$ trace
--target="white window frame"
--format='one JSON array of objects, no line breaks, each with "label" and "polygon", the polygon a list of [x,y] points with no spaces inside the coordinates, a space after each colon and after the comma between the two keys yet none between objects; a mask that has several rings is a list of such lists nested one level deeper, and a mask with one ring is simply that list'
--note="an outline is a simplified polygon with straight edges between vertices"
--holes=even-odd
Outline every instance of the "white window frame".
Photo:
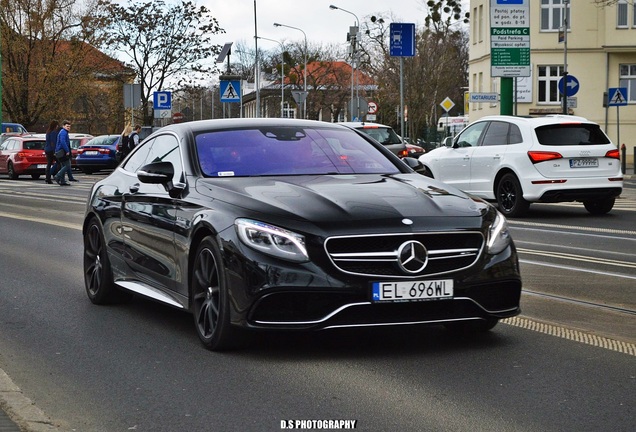
[{"label": "white window frame", "polygon": [[619,64],[619,87],[623,87],[627,88],[627,98],[628,104],[636,104],[636,64]]},{"label": "white window frame", "polygon": [[[546,105],[560,105],[562,97],[558,89],[558,82],[562,77],[563,65],[539,65],[537,68],[537,104]],[[551,99],[552,93],[552,86],[556,86],[556,95],[557,99],[555,100]],[[541,75],[541,69],[545,67],[546,74]],[[542,88],[543,86],[544,100],[541,99]]]},{"label": "white window frame", "polygon": [[627,28],[629,27],[629,11],[628,4],[627,0],[618,0],[616,6],[617,14],[616,19],[617,19],[616,23],[616,27],[620,29]]},{"label": "white window frame", "polygon": [[[566,14],[567,20],[567,28],[569,32],[571,29],[571,0],[541,0],[540,21],[540,32],[558,32],[563,23],[563,14],[562,14],[564,1],[567,1],[567,10]],[[544,12],[547,12],[547,23],[545,23],[544,16]]]},{"label": "white window frame", "polygon": [[296,118],[296,108],[292,107],[290,103],[286,101],[285,101],[283,105],[283,118]]}]

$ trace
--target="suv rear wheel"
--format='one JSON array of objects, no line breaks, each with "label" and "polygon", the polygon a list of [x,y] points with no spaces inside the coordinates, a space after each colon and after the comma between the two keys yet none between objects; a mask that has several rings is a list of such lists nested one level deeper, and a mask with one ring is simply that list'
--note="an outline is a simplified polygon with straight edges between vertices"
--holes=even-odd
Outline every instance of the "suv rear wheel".
[{"label": "suv rear wheel", "polygon": [[499,181],[496,187],[496,198],[500,212],[507,217],[521,217],[529,210],[530,203],[523,198],[523,191],[517,177],[511,173],[506,173]]},{"label": "suv rear wheel", "polygon": [[606,199],[601,199],[584,201],[583,203],[585,208],[590,214],[595,215],[600,215],[608,213],[612,209],[615,202],[615,198],[610,198]]}]

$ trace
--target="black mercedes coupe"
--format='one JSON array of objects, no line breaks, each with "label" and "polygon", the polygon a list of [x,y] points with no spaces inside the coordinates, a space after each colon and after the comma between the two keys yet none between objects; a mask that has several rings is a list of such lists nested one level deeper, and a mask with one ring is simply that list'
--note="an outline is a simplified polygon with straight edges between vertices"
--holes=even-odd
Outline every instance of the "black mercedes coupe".
[{"label": "black mercedes coupe", "polygon": [[199,338],[208,349],[221,350],[240,345],[247,331],[280,329],[301,331],[370,326],[442,324],[455,331],[488,331],[501,319],[519,314],[521,280],[517,254],[504,217],[492,205],[413,171],[419,162],[410,158],[400,159],[369,136],[339,124],[293,119],[223,119],[190,122],[163,127],[144,140],[110,175],[94,185],[88,200],[84,224],[84,281],[89,298],[95,305],[124,301],[136,293],[192,313]]}]

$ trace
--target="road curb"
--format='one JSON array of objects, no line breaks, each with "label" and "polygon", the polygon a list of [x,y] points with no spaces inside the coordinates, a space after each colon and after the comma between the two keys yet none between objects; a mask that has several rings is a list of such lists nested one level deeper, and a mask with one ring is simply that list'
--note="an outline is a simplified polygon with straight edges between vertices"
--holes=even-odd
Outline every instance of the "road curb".
[{"label": "road curb", "polygon": [[61,429],[52,424],[51,420],[28,398],[24,395],[19,387],[15,385],[8,375],[0,368],[0,410],[5,413],[9,421],[3,421],[0,412],[0,420],[3,427],[1,431],[12,432],[61,432]]}]

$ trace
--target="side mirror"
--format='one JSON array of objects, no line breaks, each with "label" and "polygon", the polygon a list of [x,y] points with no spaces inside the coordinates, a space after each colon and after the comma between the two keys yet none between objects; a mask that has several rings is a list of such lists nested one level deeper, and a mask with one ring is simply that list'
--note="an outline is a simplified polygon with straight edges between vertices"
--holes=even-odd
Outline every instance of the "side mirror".
[{"label": "side mirror", "polygon": [[423,164],[417,159],[412,157],[405,157],[401,159],[405,164],[417,172],[421,172],[423,168]]},{"label": "side mirror", "polygon": [[142,183],[153,184],[161,184],[165,185],[172,181],[174,174],[174,168],[171,162],[154,162],[141,167],[137,172],[137,177]]}]

